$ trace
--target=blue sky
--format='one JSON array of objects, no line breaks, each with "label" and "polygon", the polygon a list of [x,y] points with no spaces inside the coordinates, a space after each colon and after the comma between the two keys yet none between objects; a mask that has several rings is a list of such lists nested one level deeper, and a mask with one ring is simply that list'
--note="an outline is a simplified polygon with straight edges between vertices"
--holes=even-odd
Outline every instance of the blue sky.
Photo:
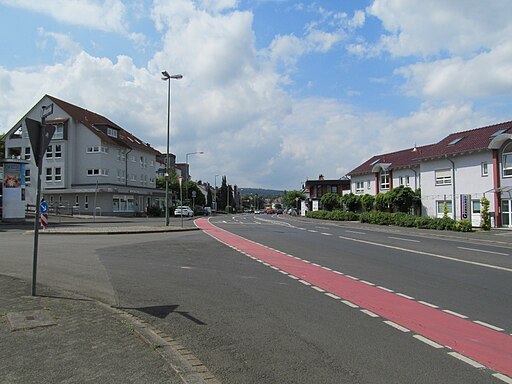
[{"label": "blue sky", "polygon": [[132,1],[0,0],[0,31],[4,37],[0,43],[0,133],[8,130],[46,93],[104,115],[161,151],[165,151],[167,86],[160,78],[161,70],[183,74],[183,79],[172,83],[171,151],[177,155],[178,162],[184,162],[187,153],[205,151],[189,158],[192,178],[213,183],[216,174],[227,176],[228,182],[244,187],[298,189],[305,180],[319,177],[340,178],[372,155],[436,142],[449,133],[512,120],[510,109],[512,92],[512,24],[508,21],[509,1],[505,0],[457,2],[412,0],[334,1],[301,2],[281,0],[178,0]]}]

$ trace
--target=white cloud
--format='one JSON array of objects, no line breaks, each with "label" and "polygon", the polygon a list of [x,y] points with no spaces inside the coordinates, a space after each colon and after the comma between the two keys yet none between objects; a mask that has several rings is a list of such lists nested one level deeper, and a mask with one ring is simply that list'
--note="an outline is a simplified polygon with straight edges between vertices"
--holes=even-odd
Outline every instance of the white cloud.
[{"label": "white cloud", "polygon": [[509,20],[510,4],[509,0],[497,0],[489,2],[483,2],[479,0],[467,0],[462,3],[458,2],[439,0],[424,1],[420,0],[375,0],[367,10],[367,13],[380,19],[388,33],[382,37],[381,47],[396,56],[405,56],[410,55],[429,56],[442,54],[446,52],[453,55],[471,55],[480,50],[499,45],[509,40],[512,32],[512,25]]},{"label": "white cloud", "polygon": [[426,63],[419,63],[398,69],[397,73],[403,75],[408,81],[406,89],[410,94],[418,95],[424,98],[445,99],[450,100],[492,97],[499,95],[510,95],[512,91],[512,42],[507,42],[495,47],[492,51],[483,53],[467,60],[458,57]]},{"label": "white cloud", "polygon": [[64,0],[47,0],[43,1],[21,0],[0,0],[0,4],[20,8],[39,13],[52,18],[61,23],[80,26],[107,32],[115,32],[125,35],[135,41],[141,42],[145,38],[140,34],[132,33],[127,29],[126,8],[121,0],[76,0],[72,1]]}]

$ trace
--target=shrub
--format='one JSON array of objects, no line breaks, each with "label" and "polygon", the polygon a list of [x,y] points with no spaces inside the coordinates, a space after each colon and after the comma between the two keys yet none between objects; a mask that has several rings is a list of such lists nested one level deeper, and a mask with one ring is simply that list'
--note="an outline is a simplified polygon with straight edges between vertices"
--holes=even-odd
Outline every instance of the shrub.
[{"label": "shrub", "polygon": [[156,206],[152,206],[147,208],[147,212],[148,216],[157,217],[163,216],[162,215],[163,211],[160,207]]},{"label": "shrub", "polygon": [[412,227],[416,226],[415,221],[416,223],[416,217],[412,215],[400,212],[392,214],[392,218],[393,224],[398,226],[405,227]]},{"label": "shrub", "polygon": [[485,197],[484,196],[481,200],[481,220],[480,227],[484,230],[490,230],[491,228],[491,218],[489,212],[489,204],[490,206],[489,200]]},{"label": "shrub", "polygon": [[366,223],[382,225],[388,225],[392,224],[392,218],[391,214],[385,212],[373,211],[371,212],[363,212],[360,216],[360,220],[362,223]]},{"label": "shrub", "polygon": [[366,194],[361,197],[361,204],[363,211],[371,211],[373,208],[375,201],[374,195]]},{"label": "shrub", "polygon": [[361,207],[361,197],[360,195],[356,195],[352,193],[350,193],[343,196],[342,196],[340,200],[342,204],[344,204],[347,210],[352,212],[356,212],[360,211]]},{"label": "shrub", "polygon": [[325,193],[321,198],[320,202],[323,208],[328,211],[331,211],[338,208],[341,208],[340,197],[340,196],[334,193]]}]

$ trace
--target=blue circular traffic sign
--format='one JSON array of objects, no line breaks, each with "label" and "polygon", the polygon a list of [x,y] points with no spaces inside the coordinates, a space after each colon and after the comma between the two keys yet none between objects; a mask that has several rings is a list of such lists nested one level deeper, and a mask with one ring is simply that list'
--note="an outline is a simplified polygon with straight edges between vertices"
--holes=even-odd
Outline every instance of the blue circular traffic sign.
[{"label": "blue circular traffic sign", "polygon": [[47,213],[48,211],[48,206],[47,202],[43,201],[40,204],[39,209],[40,207],[40,212],[43,213]]}]

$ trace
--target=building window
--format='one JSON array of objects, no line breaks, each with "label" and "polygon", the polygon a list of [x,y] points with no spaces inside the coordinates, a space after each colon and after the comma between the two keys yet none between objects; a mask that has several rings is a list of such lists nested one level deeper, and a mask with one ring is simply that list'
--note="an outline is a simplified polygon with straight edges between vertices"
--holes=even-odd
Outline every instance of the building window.
[{"label": "building window", "polygon": [[88,145],[86,153],[108,153],[108,148],[104,146],[89,146]]},{"label": "building window", "polygon": [[54,181],[62,181],[61,169],[62,168],[58,167],[54,169]]},{"label": "building window", "polygon": [[386,190],[390,188],[389,174],[387,171],[383,171],[380,175],[380,187],[382,190]]},{"label": "building window", "polygon": [[481,210],[480,200],[473,200],[472,203],[472,213],[475,214],[480,214]]},{"label": "building window", "polygon": [[132,212],[134,208],[134,197],[132,196],[113,196],[113,211],[116,212]]},{"label": "building window", "polygon": [[449,215],[452,213],[452,201],[450,200],[445,200],[447,201],[442,200],[436,202],[437,208],[437,214],[440,215],[444,215],[445,211],[445,206],[447,211],[446,213]]},{"label": "building window", "polygon": [[79,206],[79,196],[77,195],[75,195],[75,206]]},{"label": "building window", "polygon": [[362,194],[364,191],[364,182],[360,181],[362,182],[356,182],[356,186],[355,191],[356,194]]},{"label": "building window", "polygon": [[481,165],[481,176],[484,177],[488,176],[488,163],[486,162],[482,162]]},{"label": "building window", "polygon": [[370,190],[371,188],[371,182],[369,179],[367,182],[367,190]]},{"label": "building window", "polygon": [[86,211],[89,207],[88,195],[85,195],[84,198],[84,209],[86,209]]},{"label": "building window", "polygon": [[87,169],[87,176],[108,176],[108,169]]},{"label": "building window", "polygon": [[31,151],[30,147],[25,147],[25,160],[30,160],[31,156]]},{"label": "building window", "polygon": [[506,177],[512,176],[512,144],[508,144],[505,148],[503,152],[503,176]]},{"label": "building window", "polygon": [[112,137],[117,138],[118,136],[118,131],[115,129],[108,127],[107,130],[107,135]]},{"label": "building window", "polygon": [[46,154],[46,158],[53,158],[53,147],[54,146],[50,145],[47,147]]},{"label": "building window", "polygon": [[452,181],[452,177],[451,170],[449,169],[445,169],[443,170],[436,170],[435,173],[435,182],[436,186],[449,185],[451,185]]},{"label": "building window", "polygon": [[46,168],[46,181],[49,182],[53,181],[53,175],[52,173],[53,169],[51,168]]},{"label": "building window", "polygon": [[64,124],[62,123],[61,123],[53,125],[55,126],[55,131],[53,136],[52,139],[63,139],[64,135]]},{"label": "building window", "polygon": [[60,144],[56,144],[55,146],[54,157],[57,158],[61,158],[62,156],[62,146]]},{"label": "building window", "polygon": [[30,186],[31,177],[30,173],[30,169],[25,169],[25,184],[27,187]]},{"label": "building window", "polygon": [[338,192],[338,187],[336,185],[332,185],[331,187],[330,185],[330,192],[333,193],[337,194]]}]

